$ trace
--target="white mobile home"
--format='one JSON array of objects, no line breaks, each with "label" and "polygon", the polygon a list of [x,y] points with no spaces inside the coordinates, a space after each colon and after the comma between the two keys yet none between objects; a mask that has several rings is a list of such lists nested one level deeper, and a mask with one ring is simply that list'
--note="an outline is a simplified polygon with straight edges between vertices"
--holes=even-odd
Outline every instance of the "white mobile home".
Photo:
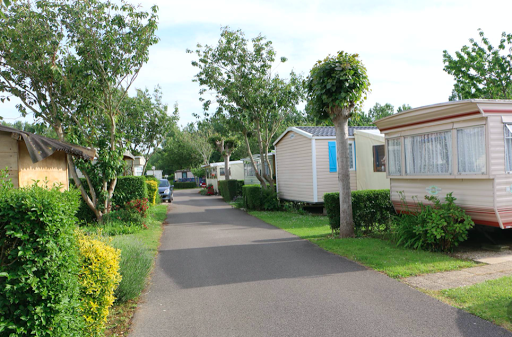
[{"label": "white mobile home", "polygon": [[387,174],[391,182],[391,199],[398,212],[403,210],[398,192],[403,191],[406,197],[406,204],[414,207],[413,195],[422,200],[425,195],[435,195],[442,199],[451,191],[457,199],[456,203],[466,210],[475,223],[502,228],[512,228],[512,101],[494,100],[462,100],[432,105],[405,111],[379,120],[375,123],[385,135],[386,141]]},{"label": "white mobile home", "polygon": [[[323,203],[323,197],[325,193],[339,191],[337,167],[335,128],[329,126],[311,127],[307,126],[290,127],[274,142],[276,162],[277,191],[281,199],[310,203]],[[354,131],[377,131],[377,127],[349,127],[350,179],[351,190],[358,190],[358,178],[357,173],[359,169],[357,160],[359,153]],[[371,189],[382,188],[384,183],[375,184],[361,182],[361,186]],[[376,179],[386,180],[385,174],[378,172]],[[363,174],[371,174],[370,169],[365,168],[361,179],[366,179]],[[361,152],[372,157],[372,149]],[[364,147],[376,145],[369,142]],[[372,137],[361,134],[361,138]]]},{"label": "white mobile home", "polygon": [[[260,184],[260,182],[257,178],[254,169],[254,167],[249,157],[242,159],[244,163],[244,184],[247,185],[256,184]],[[275,177],[275,158],[274,153],[268,153],[268,158],[270,162],[271,174]],[[259,173],[262,174],[262,161],[260,156],[261,155],[257,154],[252,156],[256,164]],[[268,175],[270,173],[267,165],[265,164],[264,167]]]},{"label": "white mobile home", "polygon": [[[210,163],[212,164],[201,166],[206,169],[207,176],[206,183],[208,185],[213,185],[215,191],[218,192],[218,180],[221,180],[225,179],[225,166],[224,162],[220,162],[216,163]],[[243,180],[244,178],[244,170],[243,161],[233,161],[229,162],[230,179]]]}]

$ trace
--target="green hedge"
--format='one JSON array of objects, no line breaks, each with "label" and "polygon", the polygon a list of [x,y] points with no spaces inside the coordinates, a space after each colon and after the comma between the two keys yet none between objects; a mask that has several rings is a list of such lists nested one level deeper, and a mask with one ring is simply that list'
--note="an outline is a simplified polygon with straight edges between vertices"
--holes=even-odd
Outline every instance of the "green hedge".
[{"label": "green hedge", "polygon": [[198,185],[194,182],[174,182],[174,189],[179,189],[196,188],[197,186]]},{"label": "green hedge", "polygon": [[[116,187],[114,191],[112,203],[114,205],[124,206],[128,202],[132,200],[148,198],[148,190],[145,177],[141,176],[120,176],[117,181]],[[96,222],[96,217],[91,209],[87,205],[80,195],[80,204],[76,216],[79,220],[88,223]],[[80,178],[81,182],[87,192],[89,192],[89,188],[85,178]],[[96,195],[99,196],[98,190],[96,190]],[[74,186],[74,181],[72,181],[72,185]],[[154,179],[158,181],[155,177]]]},{"label": "green hedge", "polygon": [[244,185],[242,189],[244,204],[244,208],[248,210],[260,210],[262,206],[262,192],[261,185],[256,184],[252,185]]},{"label": "green hedge", "polygon": [[223,198],[226,202],[231,202],[236,197],[237,193],[238,181],[236,180],[219,180],[218,182],[218,186],[219,192]]},{"label": "green hedge", "polygon": [[17,189],[0,188],[0,246],[2,250],[0,265],[0,336],[82,336],[83,319],[80,313],[78,271],[78,249],[75,235],[76,219],[74,215],[78,208],[79,198],[76,191],[61,192],[58,188],[49,190],[41,187],[33,186],[29,188]]},{"label": "green hedge", "polygon": [[238,180],[237,183],[236,192],[236,196],[241,196],[243,195],[243,191],[242,189],[245,183],[245,181],[243,180]]},{"label": "green hedge", "polygon": [[122,176],[118,178],[116,188],[115,188],[112,201],[114,205],[124,206],[128,202],[132,200],[148,198],[148,191],[145,177],[141,176]]},{"label": "green hedge", "polygon": [[[390,190],[384,189],[382,190],[370,190],[352,191],[352,212],[356,234],[366,234],[372,232],[388,230],[391,218],[395,213],[393,206],[390,200]],[[339,192],[334,193],[328,193],[324,194],[324,203],[329,219],[330,226],[334,230],[338,230],[340,226],[340,215]]]}]

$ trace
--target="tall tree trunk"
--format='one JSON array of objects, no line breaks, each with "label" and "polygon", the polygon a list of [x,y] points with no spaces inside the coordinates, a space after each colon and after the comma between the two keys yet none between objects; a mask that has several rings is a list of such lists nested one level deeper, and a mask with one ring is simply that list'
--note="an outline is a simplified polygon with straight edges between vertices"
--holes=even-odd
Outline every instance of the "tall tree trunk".
[{"label": "tall tree trunk", "polygon": [[[267,188],[265,180],[262,176],[258,171],[257,165],[255,161],[251,150],[250,145],[247,134],[247,132],[243,132],[244,136],[245,144],[246,144],[250,160],[254,170],[256,178],[260,181],[261,186],[265,189]],[[260,155],[260,159],[261,161],[261,157]]]},{"label": "tall tree trunk", "polygon": [[230,177],[229,172],[229,161],[231,153],[226,150],[223,152],[225,153],[224,157],[225,169],[225,180],[229,180]]},{"label": "tall tree trunk", "polygon": [[[260,156],[262,163],[263,174],[265,179],[266,179],[269,184],[269,188],[273,191],[274,191],[274,182],[272,177],[273,171],[272,173],[272,168],[270,164],[270,162],[268,158],[268,146],[265,146],[263,152]],[[265,167],[266,165],[268,168],[268,173],[266,172]]]},{"label": "tall tree trunk", "polygon": [[354,226],[352,212],[350,180],[350,171],[348,139],[348,117],[350,111],[344,111],[349,108],[344,109],[337,109],[335,117],[333,120],[336,132],[337,165],[338,167],[338,178],[340,194],[340,238],[353,237],[354,235]]}]

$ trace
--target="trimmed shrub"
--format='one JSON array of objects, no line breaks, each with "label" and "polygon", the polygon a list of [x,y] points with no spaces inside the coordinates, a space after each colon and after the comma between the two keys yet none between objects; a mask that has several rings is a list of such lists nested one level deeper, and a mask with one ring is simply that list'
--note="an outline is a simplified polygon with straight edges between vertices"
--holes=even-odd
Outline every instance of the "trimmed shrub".
[{"label": "trimmed shrub", "polygon": [[148,193],[148,198],[150,202],[151,205],[155,205],[156,203],[156,197],[158,193],[158,188],[159,184],[158,182],[151,179],[147,179],[146,181]]},{"label": "trimmed shrub", "polygon": [[138,199],[130,201],[125,205],[125,209],[132,212],[137,214],[144,218],[148,215],[147,214],[149,207],[148,203],[148,199]]},{"label": "trimmed shrub", "polygon": [[109,309],[114,301],[114,292],[118,285],[121,279],[119,272],[120,251],[95,238],[88,236],[81,232],[78,232],[78,236],[80,267],[79,276],[80,288],[81,308],[80,312],[85,320],[85,326],[84,331],[87,336],[102,336],[107,320]]},{"label": "trimmed shrub", "polygon": [[183,189],[192,188],[196,188],[197,186],[195,182],[174,182],[174,189]]},{"label": "trimmed shrub", "polygon": [[[383,190],[370,190],[352,191],[352,211],[354,223],[354,227],[356,235],[364,235],[379,232],[389,232],[392,217],[395,213],[393,206],[390,200],[390,191],[386,189]],[[334,193],[328,193],[324,194],[324,203],[329,219],[329,223],[333,232],[339,230],[340,224],[340,215],[339,192]]]},{"label": "trimmed shrub", "polygon": [[83,320],[79,314],[78,252],[75,234],[76,222],[74,215],[77,211],[79,198],[75,190],[61,192],[58,188],[48,189],[37,186],[27,188],[17,189],[0,188],[0,246],[2,250],[0,257],[0,336],[82,336]]},{"label": "trimmed shrub", "polygon": [[118,239],[114,239],[111,244],[115,247],[121,250],[120,273],[122,277],[121,281],[118,287],[115,291],[116,302],[125,302],[140,295],[145,285],[146,279],[150,272],[153,264],[153,257],[151,253],[143,243],[130,237],[121,237]]},{"label": "trimmed shrub", "polygon": [[117,184],[114,192],[113,199],[113,205],[123,206],[128,202],[132,200],[148,198],[148,191],[145,177],[141,176],[124,176],[122,177],[118,177]]},{"label": "trimmed shrub", "polygon": [[275,211],[279,210],[279,200],[277,196],[277,193],[269,188],[265,189],[262,189],[261,194],[262,192],[262,208],[267,211]]},{"label": "trimmed shrub", "polygon": [[243,194],[243,193],[242,189],[245,183],[245,181],[243,180],[238,180],[237,183],[236,192],[236,196],[242,196]]},{"label": "trimmed shrub", "polygon": [[218,182],[218,186],[219,192],[223,198],[226,202],[231,202],[235,198],[237,190],[238,181],[236,180],[219,180]]},{"label": "trimmed shrub", "polygon": [[262,206],[262,194],[261,185],[256,184],[252,185],[244,185],[242,189],[243,191],[244,208],[248,210],[260,210]]},{"label": "trimmed shrub", "polygon": [[464,210],[455,204],[455,198],[452,193],[447,193],[444,204],[435,196],[425,196],[425,200],[429,201],[432,205],[426,205],[417,201],[417,207],[414,207],[420,211],[415,211],[408,208],[405,202],[405,195],[401,193],[402,202],[407,213],[397,218],[398,225],[396,233],[397,244],[409,248],[421,249],[433,251],[450,251],[460,243],[466,240],[468,235],[468,230],[472,228],[474,224],[470,217],[466,214]]}]

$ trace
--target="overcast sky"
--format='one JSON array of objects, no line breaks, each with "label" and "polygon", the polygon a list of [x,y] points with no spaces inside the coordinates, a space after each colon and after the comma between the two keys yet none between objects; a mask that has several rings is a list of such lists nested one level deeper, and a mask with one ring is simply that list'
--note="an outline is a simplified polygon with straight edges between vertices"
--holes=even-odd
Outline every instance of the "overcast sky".
[{"label": "overcast sky", "polygon": [[[158,84],[162,87],[164,100],[171,107],[174,102],[178,102],[180,110],[180,126],[195,121],[192,113],[202,113],[202,108],[198,98],[199,84],[191,82],[197,70],[189,64],[195,56],[185,53],[187,48],[193,49],[197,43],[215,45],[219,38],[221,26],[229,26],[233,29],[242,29],[249,39],[260,33],[272,42],[278,57],[285,56],[289,60],[277,70],[283,76],[292,69],[306,76],[316,61],[340,50],[358,54],[367,68],[372,90],[364,106],[365,111],[376,103],[390,103],[396,107],[405,103],[415,107],[447,101],[452,89],[453,79],[443,71],[442,52],[447,49],[452,54],[466,44],[471,37],[478,38],[477,28],[482,28],[488,38],[497,46],[501,32],[512,33],[512,1],[500,0],[475,1],[471,0],[430,0],[426,1],[410,0],[342,0],[324,1],[304,0],[244,1],[238,0],[197,1],[155,0],[140,2],[146,9],[152,4],[158,4],[160,21],[158,33],[161,42],[151,48],[149,63],[144,66],[135,84],[137,88],[152,88]],[[0,114],[10,123],[20,116],[12,102],[2,104]]]}]

